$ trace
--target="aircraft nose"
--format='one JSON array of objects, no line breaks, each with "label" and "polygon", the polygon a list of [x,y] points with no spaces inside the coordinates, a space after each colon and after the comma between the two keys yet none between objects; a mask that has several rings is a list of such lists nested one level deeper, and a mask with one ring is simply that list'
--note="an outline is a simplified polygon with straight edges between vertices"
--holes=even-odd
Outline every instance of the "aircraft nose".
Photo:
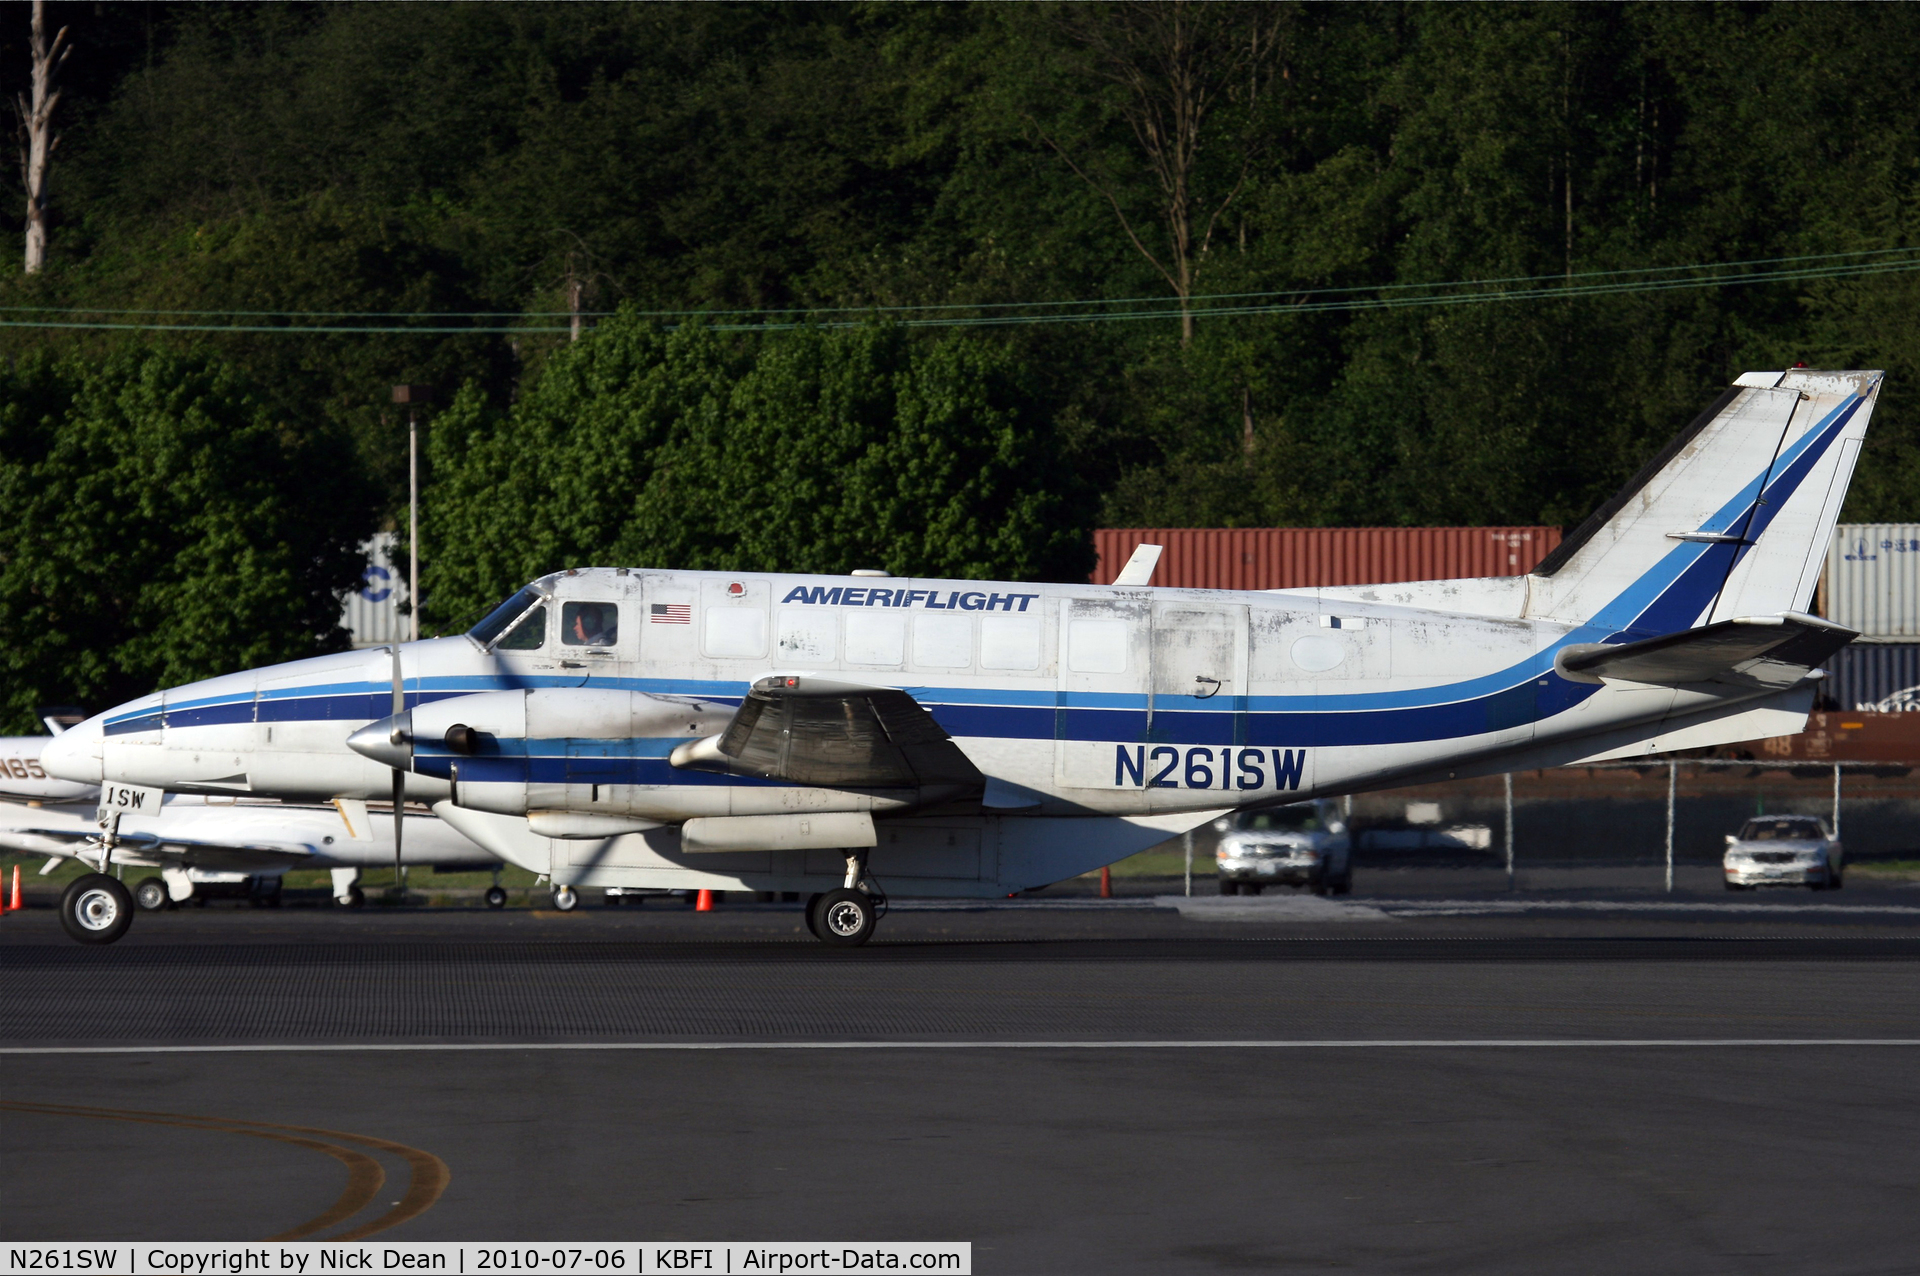
[{"label": "aircraft nose", "polygon": [[72,727],[52,739],[44,746],[40,758],[41,765],[50,774],[62,780],[88,784],[100,784],[103,780],[103,716],[96,716]]},{"label": "aircraft nose", "polygon": [[373,722],[353,732],[346,741],[348,747],[361,755],[391,768],[406,770],[411,769],[413,754],[412,720],[410,711]]}]

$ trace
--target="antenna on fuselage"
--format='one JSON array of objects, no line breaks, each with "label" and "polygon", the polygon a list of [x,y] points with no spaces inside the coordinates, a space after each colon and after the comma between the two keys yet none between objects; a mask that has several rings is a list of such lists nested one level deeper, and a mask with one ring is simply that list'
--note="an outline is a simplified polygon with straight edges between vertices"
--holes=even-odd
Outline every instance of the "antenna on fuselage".
[{"label": "antenna on fuselage", "polygon": [[1127,562],[1112,583],[1117,586],[1148,586],[1164,548],[1160,545],[1143,543],[1136,546]]}]

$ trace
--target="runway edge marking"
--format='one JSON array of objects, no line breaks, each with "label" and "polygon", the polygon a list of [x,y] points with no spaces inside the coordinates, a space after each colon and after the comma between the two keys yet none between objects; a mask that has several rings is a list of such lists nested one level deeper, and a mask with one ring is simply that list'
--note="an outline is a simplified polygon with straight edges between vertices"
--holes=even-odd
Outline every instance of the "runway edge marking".
[{"label": "runway edge marking", "polygon": [[1783,1047],[1920,1047],[1920,1038],[1626,1038],[1618,1039],[1394,1039],[1018,1041],[574,1042],[299,1044],[250,1044],[151,1046],[0,1046],[0,1056],[59,1056],[169,1054],[470,1052],[483,1051],[920,1051],[971,1050],[1400,1049],[1577,1049]]}]

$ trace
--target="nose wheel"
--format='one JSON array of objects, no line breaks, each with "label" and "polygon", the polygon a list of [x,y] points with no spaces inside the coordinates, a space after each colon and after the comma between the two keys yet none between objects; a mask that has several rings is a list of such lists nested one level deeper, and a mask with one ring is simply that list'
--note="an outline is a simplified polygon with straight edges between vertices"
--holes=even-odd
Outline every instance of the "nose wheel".
[{"label": "nose wheel", "polygon": [[105,944],[117,941],[130,926],[134,909],[133,898],[121,882],[103,873],[91,873],[78,878],[68,886],[60,901],[60,916],[63,927],[71,937],[82,943]]},{"label": "nose wheel", "polygon": [[559,911],[566,912],[574,910],[579,905],[579,897],[576,891],[570,886],[562,886],[555,889],[552,893],[553,906]]},{"label": "nose wheel", "polygon": [[496,884],[488,888],[485,893],[485,903],[491,909],[503,909],[507,902],[507,893],[504,888]]}]

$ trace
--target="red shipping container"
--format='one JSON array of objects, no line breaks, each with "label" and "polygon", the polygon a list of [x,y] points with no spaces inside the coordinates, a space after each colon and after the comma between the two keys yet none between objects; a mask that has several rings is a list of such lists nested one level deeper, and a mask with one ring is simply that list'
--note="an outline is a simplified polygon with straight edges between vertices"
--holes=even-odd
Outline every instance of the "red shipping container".
[{"label": "red shipping container", "polygon": [[1165,547],[1152,581],[1155,586],[1251,590],[1382,584],[1416,580],[1519,575],[1528,572],[1562,541],[1560,528],[1518,527],[1159,529],[1097,529],[1094,535],[1098,560],[1092,583],[1110,584],[1138,544],[1149,543]]}]

